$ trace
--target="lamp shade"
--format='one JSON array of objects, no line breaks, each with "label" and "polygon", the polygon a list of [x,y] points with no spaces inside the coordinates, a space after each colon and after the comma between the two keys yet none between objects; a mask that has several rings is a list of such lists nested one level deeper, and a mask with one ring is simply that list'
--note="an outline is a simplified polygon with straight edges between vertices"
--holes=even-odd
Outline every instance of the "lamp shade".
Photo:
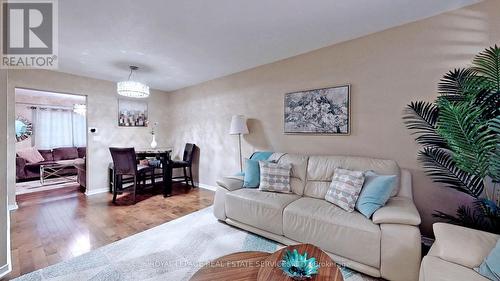
[{"label": "lamp shade", "polygon": [[232,117],[231,124],[229,134],[233,135],[242,134],[248,134],[249,132],[246,122],[246,120],[245,116],[241,115],[235,115]]}]

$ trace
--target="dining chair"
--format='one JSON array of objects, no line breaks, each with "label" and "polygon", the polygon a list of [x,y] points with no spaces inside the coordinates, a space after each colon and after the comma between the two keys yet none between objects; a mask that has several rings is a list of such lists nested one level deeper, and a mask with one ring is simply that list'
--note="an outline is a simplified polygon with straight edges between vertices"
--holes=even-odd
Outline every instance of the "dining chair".
[{"label": "dining chair", "polygon": [[183,170],[183,176],[174,177],[172,178],[175,182],[175,179],[183,179],[179,182],[185,181],[186,185],[190,186],[189,181],[191,181],[191,185],[193,188],[196,187],[194,184],[192,173],[192,164],[196,147],[196,145],[191,143],[186,143],[184,151],[182,160],[176,160],[172,161],[172,169],[177,169],[182,168]]},{"label": "dining chair", "polygon": [[144,182],[143,186],[145,186],[148,173],[151,177],[151,183],[153,187],[155,183],[154,167],[137,164],[137,157],[134,148],[115,148],[111,147],[109,148],[113,161],[114,176],[113,183],[113,197],[112,202],[116,204],[116,198],[118,193],[124,190],[123,185],[123,180],[124,176],[134,177],[133,178],[133,199],[135,205],[137,187],[141,185],[141,180],[145,181]]}]

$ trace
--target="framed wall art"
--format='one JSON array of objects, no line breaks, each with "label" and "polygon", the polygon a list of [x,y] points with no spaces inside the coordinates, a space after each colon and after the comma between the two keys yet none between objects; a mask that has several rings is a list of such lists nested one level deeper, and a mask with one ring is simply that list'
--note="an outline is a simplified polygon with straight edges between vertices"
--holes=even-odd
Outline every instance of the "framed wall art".
[{"label": "framed wall art", "polygon": [[289,134],[317,134],[346,135],[350,135],[350,85],[340,86],[318,89],[295,92],[285,94],[284,101],[284,133]]},{"label": "framed wall art", "polygon": [[148,122],[148,105],[147,101],[136,100],[122,99],[118,99],[118,106],[119,110],[118,115],[118,126],[123,127],[147,127]]}]

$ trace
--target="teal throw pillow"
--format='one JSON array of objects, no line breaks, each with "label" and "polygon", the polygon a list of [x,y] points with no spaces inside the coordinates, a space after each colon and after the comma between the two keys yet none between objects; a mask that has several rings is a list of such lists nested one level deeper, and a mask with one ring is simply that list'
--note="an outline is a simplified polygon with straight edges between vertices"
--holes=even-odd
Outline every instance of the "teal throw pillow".
[{"label": "teal throw pillow", "polygon": [[268,159],[273,153],[274,152],[262,151],[257,151],[259,152],[254,152],[250,158],[250,159],[255,160],[260,160],[265,161],[263,160],[268,160]]},{"label": "teal throw pillow", "polygon": [[259,186],[260,180],[260,174],[259,161],[257,160],[249,159],[245,159],[245,163],[244,182],[243,187],[248,188],[256,188]]},{"label": "teal throw pillow", "polygon": [[244,182],[243,187],[248,188],[255,188],[259,187],[260,181],[260,175],[259,160],[263,161],[268,159],[274,152],[260,151],[252,154],[251,159],[245,159],[245,171],[239,175],[244,176]]},{"label": "teal throw pillow", "polygon": [[394,175],[379,175],[371,171],[365,172],[365,181],[358,199],[356,203],[356,209],[366,217],[370,219],[375,211],[384,206],[389,199],[394,188],[395,188],[396,178],[398,178]]}]

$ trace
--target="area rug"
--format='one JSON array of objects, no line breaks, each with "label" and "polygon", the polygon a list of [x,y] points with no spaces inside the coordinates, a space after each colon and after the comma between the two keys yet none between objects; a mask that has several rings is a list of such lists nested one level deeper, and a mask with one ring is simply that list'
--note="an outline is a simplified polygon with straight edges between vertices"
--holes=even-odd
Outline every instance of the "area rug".
[{"label": "area rug", "polygon": [[44,184],[42,185],[40,181],[38,180],[16,183],[16,195],[20,195],[35,192],[45,191],[73,186],[80,186],[76,181],[76,176],[70,176],[67,178],[54,178],[46,179]]},{"label": "area rug", "polygon": [[[243,251],[258,251],[273,252],[282,247],[282,245],[217,221],[213,214],[213,208],[209,207],[202,210],[145,231],[71,259],[33,272],[20,277],[14,280],[70,280],[74,281],[87,280],[97,281],[102,280],[112,281],[125,280],[170,280],[175,281],[188,280],[201,267],[209,261],[227,254]],[[378,280],[347,269],[341,268],[345,281],[369,281]]]}]

